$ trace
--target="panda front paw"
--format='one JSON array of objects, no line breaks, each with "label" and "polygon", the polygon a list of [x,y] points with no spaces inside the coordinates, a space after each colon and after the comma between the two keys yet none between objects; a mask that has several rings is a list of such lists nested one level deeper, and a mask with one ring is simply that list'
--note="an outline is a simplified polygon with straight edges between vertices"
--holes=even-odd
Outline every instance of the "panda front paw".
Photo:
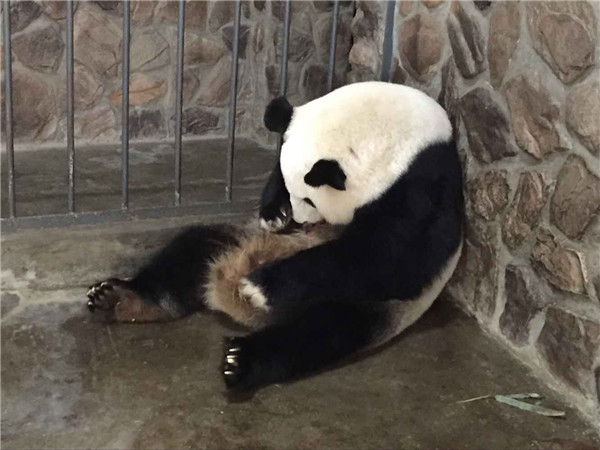
[{"label": "panda front paw", "polygon": [[290,223],[292,219],[292,211],[290,202],[288,200],[282,204],[276,203],[262,206],[259,213],[260,223],[260,227],[265,230],[271,232],[277,232],[286,228]]},{"label": "panda front paw", "polygon": [[243,299],[252,305],[254,308],[259,309],[267,312],[270,308],[268,304],[268,300],[262,288],[248,279],[249,278],[243,278],[240,282],[239,288],[239,292]]}]

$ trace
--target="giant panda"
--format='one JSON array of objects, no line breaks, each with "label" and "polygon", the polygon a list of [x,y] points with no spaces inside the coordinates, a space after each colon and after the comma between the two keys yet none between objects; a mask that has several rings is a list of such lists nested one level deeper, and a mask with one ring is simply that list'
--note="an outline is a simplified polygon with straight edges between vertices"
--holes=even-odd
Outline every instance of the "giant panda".
[{"label": "giant panda", "polygon": [[453,273],[461,251],[463,207],[461,168],[450,121],[442,107],[422,92],[409,87],[381,82],[365,82],[344,86],[302,106],[294,107],[283,97],[270,101],[263,118],[267,129],[284,135],[280,157],[268,180],[261,198],[257,224],[241,227],[226,225],[196,226],[180,234],[130,280],[112,278],[93,285],[88,292],[88,307],[106,311],[111,318],[125,323],[174,320],[203,308],[219,310],[252,330],[248,335],[225,339],[222,373],[228,389],[246,390],[307,375],[358,352],[381,345],[417,320],[431,305]]}]

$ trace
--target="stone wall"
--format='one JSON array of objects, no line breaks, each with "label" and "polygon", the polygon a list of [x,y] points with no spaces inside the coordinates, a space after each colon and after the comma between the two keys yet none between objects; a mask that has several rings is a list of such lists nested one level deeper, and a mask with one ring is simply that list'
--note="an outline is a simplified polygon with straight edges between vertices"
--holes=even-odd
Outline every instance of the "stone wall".
[{"label": "stone wall", "polygon": [[[16,142],[31,148],[43,143],[63,143],[66,135],[65,64],[65,3],[56,1],[13,1],[11,7],[15,135]],[[78,141],[118,142],[120,134],[122,17],[122,3],[115,1],[75,2],[74,34],[75,136]],[[177,3],[173,1],[136,1],[131,3],[131,23],[130,134],[132,140],[148,139],[159,140],[172,138],[175,97]],[[183,136],[226,135],[227,125],[233,27],[233,1],[187,1],[186,12]],[[278,95],[284,10],[283,1],[243,1],[239,52],[238,135],[253,138],[263,143],[274,142],[262,125],[262,113],[269,98]],[[292,24],[289,52],[289,92],[291,101],[300,104],[325,93],[330,35],[332,2],[327,1],[293,1],[292,6]],[[349,27],[354,11],[353,1],[341,4],[338,30],[336,62],[337,84],[344,83],[351,40]]]},{"label": "stone wall", "polygon": [[[464,167],[467,217],[464,253],[448,291],[489,330],[501,339],[583,409],[598,419],[600,391],[600,222],[597,216],[600,204],[600,49],[598,36],[599,2],[526,2],[474,1],[450,2],[427,0],[396,3],[392,81],[417,87],[440,101],[449,111],[456,126]],[[371,79],[379,77],[383,2],[359,2],[352,30],[355,41],[350,53],[350,80]]]}]

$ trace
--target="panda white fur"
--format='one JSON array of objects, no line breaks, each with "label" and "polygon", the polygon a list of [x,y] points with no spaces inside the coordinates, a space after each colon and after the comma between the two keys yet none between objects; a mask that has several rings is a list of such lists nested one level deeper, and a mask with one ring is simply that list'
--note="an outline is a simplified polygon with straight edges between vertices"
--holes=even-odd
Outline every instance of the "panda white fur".
[{"label": "panda white fur", "polygon": [[[126,322],[172,320],[206,307],[222,311],[235,320],[256,330],[251,334],[226,340],[222,373],[229,389],[250,389],[310,373],[361,350],[374,347],[390,339],[418,319],[434,301],[454,271],[461,251],[463,206],[461,169],[450,122],[443,108],[422,92],[404,86],[368,81],[343,87],[295,109],[283,97],[271,101],[265,113],[266,127],[285,136],[281,156],[264,189],[259,216],[261,227],[197,226],[179,235],[131,280],[110,279],[90,287],[88,307],[107,310],[115,320]],[[290,234],[278,234],[295,222],[304,225]]]}]

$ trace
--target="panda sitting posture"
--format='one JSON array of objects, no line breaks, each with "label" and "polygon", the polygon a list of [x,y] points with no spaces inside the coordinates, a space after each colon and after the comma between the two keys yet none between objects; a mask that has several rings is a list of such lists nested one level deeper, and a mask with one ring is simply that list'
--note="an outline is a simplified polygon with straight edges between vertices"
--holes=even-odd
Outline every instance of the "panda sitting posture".
[{"label": "panda sitting posture", "polygon": [[[104,310],[116,321],[141,322],[173,320],[206,307],[224,312],[233,319],[254,329],[250,335],[226,339],[222,371],[228,389],[248,389],[305,375],[359,351],[382,344],[414,322],[429,308],[453,273],[461,251],[463,203],[460,163],[449,120],[443,108],[422,92],[405,86],[378,82],[351,84],[299,107],[292,107],[284,97],[273,100],[267,107],[264,120],[268,129],[285,135],[280,158],[261,196],[260,226],[236,227],[228,225],[194,227],[180,234],[131,280],[109,279],[89,288],[88,307]],[[293,221],[303,226],[290,234],[279,233]]]}]

